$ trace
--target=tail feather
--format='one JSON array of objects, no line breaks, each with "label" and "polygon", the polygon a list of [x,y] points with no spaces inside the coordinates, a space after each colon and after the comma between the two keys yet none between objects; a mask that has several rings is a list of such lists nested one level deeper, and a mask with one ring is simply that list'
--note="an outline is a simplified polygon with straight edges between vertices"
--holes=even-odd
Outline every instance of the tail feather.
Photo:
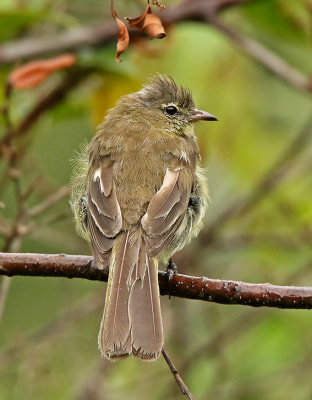
[{"label": "tail feather", "polygon": [[130,269],[134,267],[136,257],[135,254],[135,248],[130,245],[129,238],[129,232],[119,235],[115,242],[112,252],[108,286],[106,294],[105,306],[98,339],[99,348],[104,356],[110,359],[122,358],[130,354],[132,350],[130,340],[130,324],[128,312],[128,304],[130,288],[127,284],[127,280]]},{"label": "tail feather", "polygon": [[117,237],[112,251],[111,264],[103,318],[101,324],[98,341],[100,350],[104,356],[112,360],[125,357],[132,353],[142,359],[152,360],[158,357],[163,346],[163,332],[159,296],[157,262],[148,255],[141,233],[136,230],[130,233],[130,231],[122,233]]},{"label": "tail feather", "polygon": [[152,360],[158,357],[163,347],[163,331],[160,304],[158,281],[157,263],[153,261],[153,259],[146,255],[146,268],[143,276],[139,275],[137,280],[133,284],[130,295],[129,304],[129,317],[131,324],[131,340],[133,353],[138,357],[145,360]]}]

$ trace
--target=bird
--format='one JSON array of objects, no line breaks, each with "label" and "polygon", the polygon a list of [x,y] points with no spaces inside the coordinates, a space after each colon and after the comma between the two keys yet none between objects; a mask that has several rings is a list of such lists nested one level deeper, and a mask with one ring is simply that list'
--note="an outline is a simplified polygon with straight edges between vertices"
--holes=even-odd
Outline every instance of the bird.
[{"label": "bird", "polygon": [[113,361],[127,357],[131,354],[143,360],[155,360],[162,352],[164,340],[158,281],[158,263],[168,264],[173,254],[182,249],[201,229],[209,198],[204,171],[200,165],[201,159],[194,128],[197,121],[217,121],[217,117],[196,108],[190,90],[176,84],[172,77],[158,73],[138,91],[121,97],[113,108],[108,111],[103,123],[99,126],[96,135],[80,152],[74,168],[70,203],[74,214],[77,232],[90,243],[93,256],[99,268],[110,268],[103,316],[98,337],[98,346],[103,356]]}]

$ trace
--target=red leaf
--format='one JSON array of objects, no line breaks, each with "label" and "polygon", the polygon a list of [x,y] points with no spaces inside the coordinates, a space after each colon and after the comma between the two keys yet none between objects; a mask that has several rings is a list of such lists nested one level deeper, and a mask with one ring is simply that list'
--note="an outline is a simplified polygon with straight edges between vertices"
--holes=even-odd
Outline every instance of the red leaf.
[{"label": "red leaf", "polygon": [[51,59],[41,60],[37,60],[16,68],[11,72],[9,76],[9,80],[12,86],[16,89],[28,89],[36,86],[42,82],[50,76],[54,71],[70,67],[76,62],[75,56],[71,54],[65,54]]}]

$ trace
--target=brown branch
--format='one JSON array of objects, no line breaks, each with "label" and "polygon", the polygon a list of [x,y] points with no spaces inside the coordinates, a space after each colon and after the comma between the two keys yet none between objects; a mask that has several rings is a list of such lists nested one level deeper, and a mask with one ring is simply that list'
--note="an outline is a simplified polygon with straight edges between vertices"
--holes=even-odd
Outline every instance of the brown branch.
[{"label": "brown branch", "polygon": [[298,158],[304,151],[307,147],[308,142],[311,138],[312,132],[312,113],[302,128],[273,164],[264,174],[251,192],[244,198],[238,198],[231,203],[218,215],[214,218],[207,228],[204,229],[199,237],[200,243],[205,244],[215,238],[216,234],[223,226],[227,222],[231,219],[241,217],[254,209],[257,204],[265,197],[268,197],[276,188],[282,184],[284,180],[293,169],[295,163],[298,163]]},{"label": "brown branch", "polygon": [[94,27],[82,27],[63,32],[58,34],[36,39],[25,39],[8,42],[0,47],[0,65],[8,64],[22,60],[35,58],[52,53],[62,53],[68,51],[74,51],[87,46],[95,47],[100,45],[103,46],[110,43],[115,39],[117,31],[114,23],[104,24]]},{"label": "brown branch", "polygon": [[180,388],[183,395],[186,395],[189,400],[194,400],[191,393],[186,385],[182,379],[178,371],[172,362],[169,356],[163,347],[162,352],[162,354],[166,362],[169,367],[170,371],[172,372],[173,376],[177,383]]},{"label": "brown branch", "polygon": [[209,17],[207,21],[216,29],[237,45],[249,55],[256,59],[258,61],[265,67],[282,79],[291,85],[298,89],[312,92],[312,82],[310,77],[308,77],[294,67],[289,64],[281,57],[271,50],[268,49],[256,40],[251,38],[235,29],[223,23],[217,16]]},{"label": "brown branch", "polygon": [[[0,46],[0,65],[8,64],[22,60],[40,57],[43,55],[53,53],[60,53],[68,51],[75,51],[85,47],[93,47],[104,46],[116,41],[117,35],[117,28],[114,22],[104,24],[102,23],[94,27],[81,27],[46,37],[35,39],[34,38],[18,40],[9,42]],[[202,15],[214,13],[222,11],[229,7],[249,1],[256,1],[254,0],[198,0],[196,1],[186,1],[172,9],[166,9],[166,12],[161,14],[163,20],[166,25],[185,20],[203,20]],[[132,36],[140,36],[141,32],[132,32]],[[190,7],[189,3],[193,3]],[[204,7],[204,11],[200,8]]]},{"label": "brown branch", "polygon": [[[184,21],[196,21],[210,24],[246,52],[279,77],[291,85],[299,89],[311,92],[312,88],[311,79],[274,52],[268,49],[256,40],[249,37],[235,29],[223,23],[216,15],[230,7],[241,4],[258,0],[196,0],[191,1],[187,0],[174,8],[168,9],[162,15],[162,20],[165,26]],[[65,32],[59,33],[53,36],[36,39],[26,39],[13,41],[0,46],[0,64],[7,64],[25,59],[34,58],[51,53],[58,53],[66,51],[76,51],[86,46],[93,47],[108,45],[116,40],[116,24],[111,23],[94,27],[81,27]],[[132,36],[140,36],[141,32],[132,32]]]},{"label": "brown branch", "polygon": [[50,92],[46,95],[39,99],[32,110],[31,110],[14,130],[12,134],[15,138],[24,134],[24,132],[28,131],[32,125],[36,122],[45,111],[53,107],[57,104],[61,102],[73,88],[77,86],[84,78],[90,74],[95,71],[95,69],[87,68],[79,68],[73,69],[70,73],[66,74],[66,77]]},{"label": "brown branch", "polygon": [[[312,309],[312,287],[280,286],[265,283],[257,284],[234,281],[211,279],[204,277],[197,277],[175,274],[169,279],[165,272],[159,271],[159,282],[161,294],[184,298],[200,300],[224,304],[238,304],[256,307],[270,307],[292,309]],[[108,277],[108,271],[99,269],[94,262],[93,257],[76,255],[55,255],[28,253],[0,253],[0,275],[13,276],[17,275],[30,276],[81,278],[90,280],[107,281]]]},{"label": "brown branch", "polygon": [[42,213],[52,206],[57,203],[64,198],[68,196],[70,191],[68,186],[66,185],[61,187],[56,191],[41,202],[43,203],[38,204],[27,211],[28,216],[30,217],[34,217]]},{"label": "brown branch", "polygon": [[1,278],[0,285],[0,321],[1,323],[2,319],[6,304],[8,295],[9,293],[11,283],[11,279],[9,277],[5,276]]},{"label": "brown branch", "polygon": [[38,233],[38,231],[58,222],[63,221],[72,217],[72,213],[65,211],[61,211],[60,213],[54,214],[49,215],[42,219],[40,221],[33,224],[29,224],[28,226],[24,227],[23,232],[21,236],[29,235],[31,234]]},{"label": "brown branch", "polygon": [[21,355],[22,352],[32,344],[38,345],[44,343],[52,344],[54,340],[58,340],[60,335],[64,335],[67,330],[72,329],[74,325],[79,323],[86,316],[90,317],[92,313],[101,308],[103,308],[104,302],[104,293],[98,290],[97,294],[87,295],[64,310],[63,310],[51,320],[42,326],[41,326],[11,342],[8,346],[1,350],[0,357],[0,369],[6,367],[15,360],[16,357]]},{"label": "brown branch", "polygon": [[6,85],[5,83],[4,94],[4,103],[0,110],[0,111],[2,114],[4,121],[4,123],[6,130],[10,130],[12,128],[12,124],[10,112],[10,104],[12,91],[12,87],[10,83],[7,81]]},{"label": "brown branch", "polygon": [[[7,130],[6,134],[0,139],[0,157],[1,155],[1,150],[3,146],[11,145],[13,139],[18,139],[25,135],[47,110],[51,109],[65,99],[69,92],[73,89],[86,77],[97,70],[94,68],[75,68],[63,78],[63,80],[48,93],[43,96],[38,100],[30,111],[26,115],[17,126]],[[1,179],[0,180],[0,193],[4,188],[9,176],[9,172],[16,162],[16,153],[14,157],[10,157],[9,164],[5,170]],[[29,147],[24,143],[22,147],[20,146],[18,153],[19,162]]]},{"label": "brown branch", "polygon": [[301,90],[312,92],[312,82],[310,77],[299,71],[285,60],[273,51],[267,48],[256,40],[249,37],[238,30],[224,23],[218,18],[218,14],[228,8],[234,5],[250,2],[255,0],[248,1],[222,0],[224,1],[216,0],[209,1],[205,0],[189,1],[187,0],[175,8],[168,11],[165,15],[164,23],[171,24],[175,22],[186,21],[197,21],[207,23],[211,25],[243,50],[250,56],[254,58],[265,67],[289,84]]}]

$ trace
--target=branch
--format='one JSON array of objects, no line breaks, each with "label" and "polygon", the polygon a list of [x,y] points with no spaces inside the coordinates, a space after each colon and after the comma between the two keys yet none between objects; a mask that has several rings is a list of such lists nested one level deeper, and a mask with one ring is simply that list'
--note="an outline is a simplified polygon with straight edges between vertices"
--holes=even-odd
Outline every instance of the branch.
[{"label": "branch", "polygon": [[[169,279],[167,273],[160,271],[159,278],[160,294],[165,295],[200,300],[224,304],[238,304],[258,307],[262,306],[289,309],[312,309],[312,287],[278,286],[267,283],[257,284],[234,281],[221,280],[175,274]],[[13,276],[17,275],[28,276],[80,278],[91,280],[107,281],[109,271],[100,269],[96,266],[92,257],[88,256],[58,254],[60,255],[51,255],[31,253],[0,253],[0,275]]]},{"label": "branch", "polygon": [[34,38],[18,40],[9,42],[0,46],[0,65],[10,64],[18,61],[40,57],[43,55],[51,53],[62,53],[68,51],[73,51],[88,46],[96,47],[100,45],[103,46],[110,43],[115,39],[117,32],[115,23],[104,24],[94,27],[81,27],[46,37],[35,39]]},{"label": "branch", "polygon": [[[8,64],[27,59],[36,58],[49,53],[60,53],[68,51],[75,51],[85,47],[95,47],[108,45],[116,41],[117,35],[117,29],[115,21],[108,23],[102,23],[93,27],[81,27],[53,35],[37,39],[31,38],[12,41],[0,46],[0,65]],[[186,1],[174,8],[166,10],[162,15],[165,25],[169,25],[176,22],[187,20],[203,20],[201,16],[208,12],[209,14],[219,12],[234,5],[254,0],[212,0],[208,1],[204,0],[191,1]],[[136,31],[132,31],[132,36],[141,36],[142,34]],[[205,6],[205,13],[201,10]],[[189,4],[193,3],[190,7]]]},{"label": "branch", "polygon": [[[233,6],[258,0],[196,0],[191,1],[187,0],[175,7],[167,10],[162,15],[163,24],[167,26],[184,21],[196,21],[210,24],[217,30],[226,36],[248,54],[254,58],[267,68],[289,84],[299,89],[312,92],[312,86],[311,79],[303,73],[291,65],[281,57],[265,47],[265,46],[235,29],[225,24],[218,19],[217,15],[229,8]],[[117,32],[116,24],[113,22],[91,27],[81,27],[50,36],[37,39],[25,39],[12,41],[0,46],[0,65],[7,64],[27,59],[36,58],[52,53],[59,53],[67,51],[77,51],[82,48],[87,47],[95,47],[108,45],[112,43],[116,40]],[[141,32],[131,31],[132,37],[141,36]]]},{"label": "branch", "polygon": [[52,206],[57,203],[65,197],[69,195],[69,187],[66,185],[61,187],[56,191],[54,192],[40,203],[28,210],[27,211],[28,216],[30,217],[34,217],[42,213]]},{"label": "branch", "polygon": [[246,197],[238,198],[231,203],[218,215],[211,222],[202,232],[199,238],[200,243],[206,245],[208,240],[209,241],[213,240],[222,226],[231,219],[241,217],[254,209],[257,204],[265,197],[266,197],[278,187],[281,185],[289,173],[293,171],[294,164],[298,162],[298,156],[302,154],[307,147],[312,134],[312,113],[306,122],[298,133],[268,170],[267,170],[253,189]]},{"label": "branch", "polygon": [[163,347],[162,352],[162,354],[173,376],[183,395],[186,395],[189,400],[194,400],[192,395],[188,388],[181,377],[178,371],[172,362],[168,354]]},{"label": "branch", "polygon": [[16,359],[16,357],[20,357],[22,352],[34,344],[42,347],[45,342],[50,344],[58,340],[60,336],[65,334],[67,330],[71,329],[83,319],[98,310],[103,308],[103,294],[101,290],[92,295],[87,295],[73,304],[68,306],[45,324],[36,328],[32,331],[26,333],[22,336],[11,342],[5,347],[1,349],[0,356],[0,369],[6,367]]},{"label": "branch", "polygon": [[14,131],[14,137],[22,136],[26,130],[27,132],[31,126],[36,122],[45,111],[53,107],[64,99],[70,91],[89,75],[94,72],[95,72],[95,68],[76,68],[66,75],[62,81],[46,95],[39,99],[38,103],[36,103],[34,107],[19,124]]},{"label": "branch", "polygon": [[267,49],[264,45],[233,28],[225,24],[218,18],[214,16],[208,20],[213,27],[224,35],[248,54],[257,60],[265,67],[287,82],[291,85],[298,89],[312,92],[312,80],[294,67],[289,64],[282,58],[271,50]]}]

